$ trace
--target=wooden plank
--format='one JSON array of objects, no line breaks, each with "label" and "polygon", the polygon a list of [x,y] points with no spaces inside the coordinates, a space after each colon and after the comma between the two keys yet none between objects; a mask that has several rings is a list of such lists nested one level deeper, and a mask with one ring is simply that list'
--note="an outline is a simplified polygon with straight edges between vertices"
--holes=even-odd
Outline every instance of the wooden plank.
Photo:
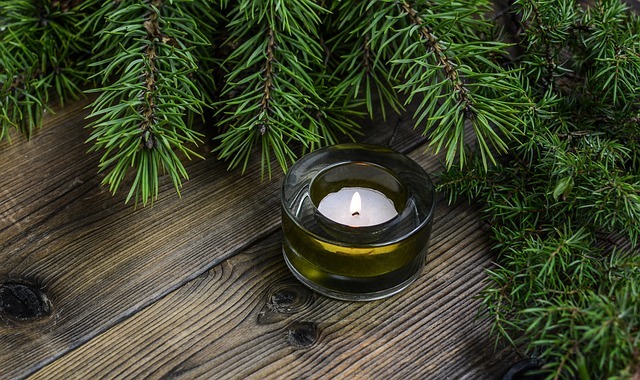
[{"label": "wooden plank", "polygon": [[[485,314],[479,312],[479,301],[476,297],[486,278],[485,269],[491,265],[490,243],[476,208],[462,204],[448,206],[441,200],[438,205],[427,266],[417,282],[404,292],[389,299],[365,303],[341,302],[315,294],[297,282],[287,269],[281,254],[281,236],[279,232],[231,258],[36,373],[34,379],[77,377],[214,378],[247,379],[286,378],[368,378],[372,379],[413,378],[497,378],[516,358],[509,347],[493,351],[493,338],[489,336],[490,322]],[[419,148],[411,156],[431,171],[438,165],[433,157],[422,155]]]},{"label": "wooden plank", "polygon": [[[30,142],[15,137],[13,144],[0,143],[0,197],[0,284],[10,282],[31,284],[43,290],[51,304],[51,316],[29,321],[18,321],[0,313],[0,378],[21,377],[32,372],[85,342],[223,261],[254,242],[277,230],[280,217],[278,193],[282,176],[277,172],[271,181],[260,181],[258,165],[254,163],[243,177],[238,171],[227,172],[225,164],[210,157],[211,146],[205,145],[198,149],[210,160],[191,162],[186,166],[191,178],[184,186],[181,199],[176,196],[170,183],[166,180],[160,188],[160,199],[151,207],[137,209],[123,204],[124,192],[113,197],[99,184],[104,175],[96,173],[98,154],[86,154],[89,131],[83,129],[86,102],[78,102],[66,107],[54,115],[48,115],[45,126]],[[388,123],[373,123],[374,129],[367,133],[367,141],[389,142],[394,132],[391,119]],[[404,122],[393,142],[395,148],[404,149],[420,140]]]}]

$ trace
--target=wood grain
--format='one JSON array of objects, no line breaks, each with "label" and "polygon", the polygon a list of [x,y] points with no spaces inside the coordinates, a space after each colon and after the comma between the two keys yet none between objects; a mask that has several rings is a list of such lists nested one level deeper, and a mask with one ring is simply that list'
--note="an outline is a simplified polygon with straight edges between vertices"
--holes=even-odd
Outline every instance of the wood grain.
[{"label": "wood grain", "polygon": [[[85,142],[90,132],[83,128],[87,111],[83,109],[87,102],[80,102],[68,106],[53,115],[47,115],[45,126],[29,141],[15,137],[13,144],[0,143],[0,263],[0,283],[23,283],[39,287],[51,303],[51,316],[23,322],[0,314],[0,378],[23,377],[53,361],[151,304],[278,229],[279,217],[278,192],[282,176],[277,172],[271,181],[260,181],[259,166],[254,162],[245,175],[226,169],[226,164],[213,159],[209,153],[211,147],[206,145],[198,148],[209,160],[191,162],[186,166],[191,178],[182,189],[182,198],[177,197],[169,181],[162,182],[159,199],[152,207],[136,208],[123,203],[125,191],[113,196],[100,186],[103,174],[96,174],[99,155],[86,153],[89,147]],[[393,148],[405,150],[421,140],[403,120],[397,131],[395,118],[385,123],[374,123],[365,140],[387,144],[393,139]]]},{"label": "wood grain", "polygon": [[[441,200],[438,205],[428,262],[423,274],[408,290],[387,300],[362,303],[351,303],[332,300],[309,291],[294,279],[285,266],[281,254],[281,234],[277,232],[217,266],[34,374],[33,379],[102,377],[147,378],[227,378],[232,379],[309,378],[363,379],[421,378],[497,378],[516,357],[510,349],[493,350],[493,339],[489,336],[490,322],[480,311],[477,295],[482,288],[486,268],[491,266],[488,237],[480,223],[478,211],[469,205],[448,206]],[[433,157],[422,155],[419,148],[411,155],[425,167],[432,169],[438,165]]]}]

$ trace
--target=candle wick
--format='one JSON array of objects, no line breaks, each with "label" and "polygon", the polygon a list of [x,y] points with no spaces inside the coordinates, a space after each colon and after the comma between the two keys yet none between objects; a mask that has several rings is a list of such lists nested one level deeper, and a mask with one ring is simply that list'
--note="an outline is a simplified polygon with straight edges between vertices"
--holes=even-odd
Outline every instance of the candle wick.
[{"label": "candle wick", "polygon": [[358,216],[361,214],[357,211],[353,213],[352,212],[352,216]]}]

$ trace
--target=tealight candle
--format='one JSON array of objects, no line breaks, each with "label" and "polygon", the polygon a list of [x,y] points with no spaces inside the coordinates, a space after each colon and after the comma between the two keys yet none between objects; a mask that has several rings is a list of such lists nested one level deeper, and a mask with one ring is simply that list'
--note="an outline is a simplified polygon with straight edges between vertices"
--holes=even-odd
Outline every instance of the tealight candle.
[{"label": "tealight candle", "polygon": [[372,226],[386,222],[398,215],[392,200],[385,196],[382,192],[372,189],[360,187],[344,187],[338,191],[330,193],[321,200],[318,206],[318,211],[326,217],[338,223],[354,227]]},{"label": "tealight candle", "polygon": [[285,262],[296,278],[315,291],[331,297],[346,300],[371,300],[386,297],[401,291],[417,278],[425,262],[435,202],[433,185],[428,175],[419,165],[405,156],[386,148],[361,144],[344,144],[318,150],[300,159],[285,176],[282,189],[282,226],[284,234],[283,251]]}]

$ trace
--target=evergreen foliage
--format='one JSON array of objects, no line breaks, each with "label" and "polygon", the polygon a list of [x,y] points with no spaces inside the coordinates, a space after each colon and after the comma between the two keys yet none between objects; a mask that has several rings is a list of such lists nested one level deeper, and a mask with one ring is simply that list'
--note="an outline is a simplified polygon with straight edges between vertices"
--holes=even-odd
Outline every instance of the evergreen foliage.
[{"label": "evergreen foliage", "polygon": [[[146,204],[158,196],[158,178],[166,173],[178,190],[188,175],[182,162],[198,155],[194,148],[205,139],[193,126],[209,109],[214,118],[203,123],[217,127],[216,153],[232,167],[246,168],[254,154],[260,158],[263,176],[271,174],[273,158],[283,170],[303,152],[357,137],[361,132],[356,116],[372,116],[375,110],[402,112],[407,103],[418,104],[413,118],[436,152],[443,149],[447,171],[441,175],[441,187],[453,201],[461,195],[482,202],[500,257],[482,296],[499,336],[543,358],[548,377],[629,378],[640,376],[640,259],[636,249],[640,233],[640,38],[640,18],[620,0],[596,0],[586,3],[564,0],[514,0],[503,11],[503,34],[489,0],[371,0],[367,1],[277,0],[0,0],[0,139],[9,137],[13,128],[30,137],[51,101],[67,102],[85,92],[97,94],[90,106],[91,149],[102,152],[99,170],[107,172],[103,182],[114,192],[127,183],[129,199]],[[464,147],[465,135],[471,128],[477,143],[474,151]]]},{"label": "evergreen foliage", "polygon": [[147,204],[157,196],[159,175],[168,174],[177,190],[188,176],[182,161],[197,156],[194,149],[203,136],[194,130],[191,121],[211,107],[220,133],[216,150],[220,158],[228,160],[230,167],[247,167],[251,155],[259,152],[263,174],[271,174],[273,156],[284,171],[303,152],[361,135],[356,117],[362,114],[362,104],[371,117],[375,107],[401,112],[404,104],[417,100],[416,127],[431,137],[434,150],[446,149],[448,166],[458,158],[464,163],[465,122],[473,125],[485,166],[494,161],[493,151],[503,151],[521,123],[519,114],[529,104],[514,72],[500,66],[507,56],[507,44],[497,40],[494,25],[487,17],[491,10],[489,1],[414,2],[387,0],[360,2],[322,2],[311,0],[245,0],[233,1],[193,0],[92,0],[82,1],[23,0],[2,2],[0,39],[6,64],[0,75],[4,94],[2,136],[7,136],[12,125],[28,135],[39,123],[53,89],[61,102],[83,90],[100,94],[91,105],[91,148],[103,152],[99,169],[108,172],[103,181],[115,193],[131,171],[128,198]]},{"label": "evergreen foliage", "polygon": [[639,112],[640,59],[639,18],[618,1],[606,0],[587,6],[564,0],[543,2],[519,0],[512,5],[518,22],[521,53],[514,64],[522,69],[522,85],[534,105],[522,116],[525,121],[500,163],[485,172],[480,158],[476,158],[461,168],[453,168],[441,176],[441,188],[446,190],[452,201],[462,194],[483,201],[486,219],[492,229],[499,255],[498,266],[489,273],[491,279],[481,296],[494,321],[494,329],[503,337],[544,360],[543,372],[551,378],[638,378],[640,374],[640,257],[637,246],[640,235],[640,135]]},{"label": "evergreen foliage", "polygon": [[187,157],[200,156],[189,147],[201,141],[201,134],[193,130],[186,115],[199,115],[206,104],[207,87],[201,88],[202,82],[196,84],[192,76],[199,68],[196,53],[198,47],[209,46],[210,42],[198,29],[196,14],[203,8],[193,7],[191,0],[176,0],[165,3],[159,0],[144,2],[124,0],[119,2],[108,2],[88,18],[87,23],[99,37],[92,57],[91,68],[98,68],[96,73],[100,86],[89,91],[100,93],[93,103],[90,126],[94,129],[89,141],[94,143],[92,150],[104,150],[99,169],[109,171],[103,181],[115,193],[131,166],[135,168],[135,176],[127,198],[140,197],[145,204],[158,193],[158,179],[161,172],[167,172],[177,190],[188,176],[178,152]]},{"label": "evergreen foliage", "polygon": [[82,6],[78,6],[78,1],[61,1],[1,0],[0,5],[0,91],[0,138],[9,137],[9,128],[15,128],[30,137],[35,128],[39,127],[51,95],[56,94],[59,102],[63,103],[70,98],[77,98],[80,94],[88,72],[86,67],[87,53],[91,48],[91,38],[84,34],[80,25],[82,20],[91,9],[95,1],[89,0]]},{"label": "evergreen foliage", "polygon": [[328,11],[311,0],[265,1],[244,0],[236,2],[226,10],[229,20],[226,29],[228,33],[226,44],[236,47],[222,64],[230,71],[226,74],[221,100],[215,105],[219,119],[218,124],[224,131],[219,138],[220,144],[218,150],[222,159],[229,159],[231,168],[241,164],[244,170],[256,144],[260,147],[263,172],[271,172],[271,155],[273,154],[283,169],[296,159],[293,143],[299,143],[308,149],[337,142],[336,133],[353,134],[358,126],[348,117],[353,106],[344,102],[330,103],[327,99],[330,86],[324,63],[324,53],[320,41],[321,19]]}]

